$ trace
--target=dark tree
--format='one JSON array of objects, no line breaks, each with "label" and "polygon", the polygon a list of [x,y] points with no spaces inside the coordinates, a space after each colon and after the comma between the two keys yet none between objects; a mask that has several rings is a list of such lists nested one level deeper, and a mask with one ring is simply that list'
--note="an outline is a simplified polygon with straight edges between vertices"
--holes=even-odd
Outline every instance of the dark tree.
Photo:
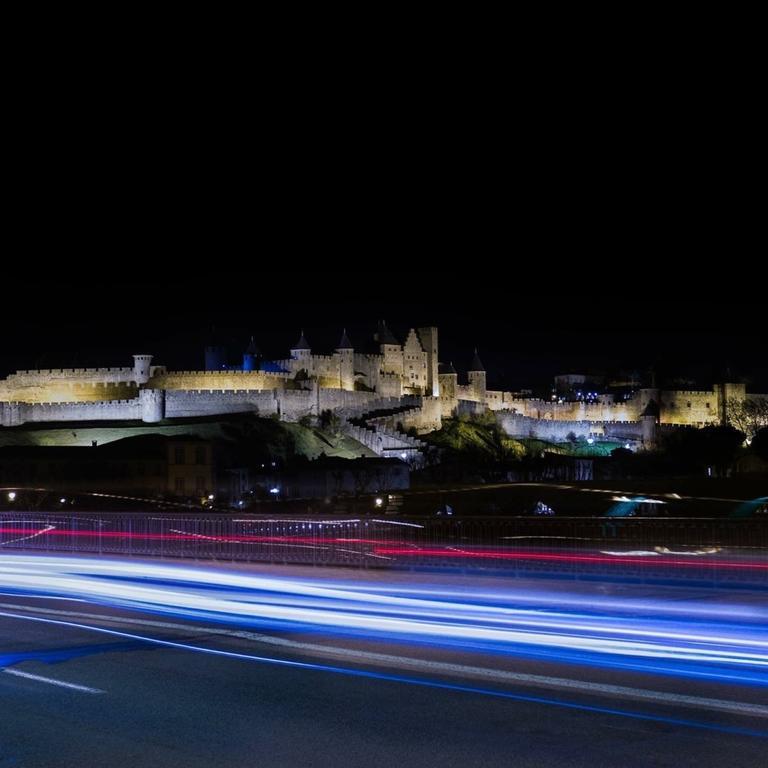
[{"label": "dark tree", "polygon": [[763,427],[757,431],[752,441],[751,446],[752,451],[759,457],[767,461],[768,461],[768,427]]},{"label": "dark tree", "polygon": [[724,426],[709,426],[687,433],[686,448],[691,454],[693,458],[706,465],[715,467],[719,475],[725,476],[745,440],[745,434],[729,425]]}]

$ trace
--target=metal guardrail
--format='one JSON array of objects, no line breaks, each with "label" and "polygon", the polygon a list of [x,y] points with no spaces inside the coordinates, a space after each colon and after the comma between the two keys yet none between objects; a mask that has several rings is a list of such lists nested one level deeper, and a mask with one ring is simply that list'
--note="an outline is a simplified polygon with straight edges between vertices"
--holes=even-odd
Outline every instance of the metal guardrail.
[{"label": "metal guardrail", "polygon": [[494,570],[523,575],[538,574],[631,578],[685,578],[714,582],[743,582],[768,584],[768,519],[494,517],[384,518],[281,518],[114,513],[66,515],[36,512],[0,512],[0,553],[23,551],[153,557],[240,562],[358,567],[457,568],[464,570]]}]

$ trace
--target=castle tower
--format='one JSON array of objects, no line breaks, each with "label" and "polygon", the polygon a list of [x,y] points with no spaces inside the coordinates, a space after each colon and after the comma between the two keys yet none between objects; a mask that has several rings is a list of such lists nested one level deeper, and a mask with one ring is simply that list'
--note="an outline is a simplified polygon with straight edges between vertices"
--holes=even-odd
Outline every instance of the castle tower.
[{"label": "castle tower", "polygon": [[446,399],[455,400],[458,383],[458,374],[452,362],[441,365],[439,375],[440,397]]},{"label": "castle tower", "polygon": [[346,329],[344,329],[336,351],[339,357],[339,385],[341,389],[350,391],[354,390],[354,348],[347,334]]},{"label": "castle tower", "polygon": [[418,328],[418,333],[422,347],[427,355],[427,379],[426,394],[429,396],[440,396],[440,387],[438,365],[438,331],[437,327]]},{"label": "castle tower", "polygon": [[302,329],[300,338],[290,350],[291,356],[295,362],[291,369],[297,372],[303,369],[309,374],[311,374],[311,349],[306,339],[303,329]]},{"label": "castle tower", "polygon": [[641,414],[641,431],[643,447],[647,450],[652,450],[656,448],[658,443],[658,430],[660,418],[660,413],[658,404],[655,399],[650,399]]},{"label": "castle tower", "polygon": [[456,370],[452,362],[447,364],[440,364],[438,376],[439,384],[439,391],[441,414],[443,418],[448,418],[455,415],[458,403],[457,399],[458,377]]},{"label": "castle tower", "polygon": [[468,379],[474,393],[478,397],[478,401],[485,404],[487,387],[486,380],[486,372],[478,354],[477,348],[475,348],[473,360],[468,371]]},{"label": "castle tower", "polygon": [[242,367],[243,371],[259,371],[259,362],[260,352],[252,335],[250,341],[243,355],[243,363]]},{"label": "castle tower", "polygon": [[161,389],[142,389],[139,393],[139,399],[142,421],[148,423],[156,423],[162,421],[165,417],[165,390]]},{"label": "castle tower", "polygon": [[[729,410],[736,406],[743,404],[746,398],[746,388],[744,383],[729,381],[725,381],[715,387],[717,398],[717,403],[719,420],[722,425],[727,425],[730,421],[730,415]],[[728,378],[733,378],[733,376],[728,376]]]},{"label": "castle tower", "polygon": [[653,403],[653,406],[656,410],[657,416],[661,417],[661,409],[663,406],[663,400],[660,389],[656,387],[644,387],[639,389],[636,396],[637,402],[637,408],[638,418],[642,419],[643,415],[650,404]]},{"label": "castle tower", "polygon": [[378,324],[378,328],[374,337],[375,341],[379,344],[380,352],[382,356],[382,371],[386,373],[395,373],[403,376],[403,357],[402,348],[397,339],[388,328],[384,320],[380,320]]},{"label": "castle tower", "polygon": [[134,362],[133,371],[134,379],[138,385],[146,384],[150,378],[150,368],[153,355],[133,355]]}]

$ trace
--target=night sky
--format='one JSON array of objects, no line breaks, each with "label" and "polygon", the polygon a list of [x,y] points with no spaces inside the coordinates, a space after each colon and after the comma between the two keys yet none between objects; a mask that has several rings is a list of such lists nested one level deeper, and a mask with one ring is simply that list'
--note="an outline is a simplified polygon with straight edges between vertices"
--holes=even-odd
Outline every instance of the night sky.
[{"label": "night sky", "polygon": [[402,264],[385,270],[352,272],[348,267],[311,272],[297,266],[296,270],[235,269],[199,280],[112,284],[105,282],[21,283],[2,303],[2,346],[0,376],[27,367],[88,367],[130,364],[131,353],[154,353],[156,362],[177,369],[202,369],[204,344],[212,330],[230,345],[233,363],[252,335],[267,358],[283,358],[303,327],[314,351],[331,353],[344,326],[357,346],[371,336],[378,319],[383,317],[401,341],[410,326],[439,325],[441,360],[452,361],[462,377],[477,345],[492,387],[545,387],[555,373],[645,371],[652,365],[660,376],[693,378],[704,386],[727,367],[755,391],[768,391],[765,321],[758,301],[724,301],[711,294],[654,291],[644,280],[623,280],[614,288],[608,281],[558,284],[514,268],[496,278],[462,272],[438,279]]}]

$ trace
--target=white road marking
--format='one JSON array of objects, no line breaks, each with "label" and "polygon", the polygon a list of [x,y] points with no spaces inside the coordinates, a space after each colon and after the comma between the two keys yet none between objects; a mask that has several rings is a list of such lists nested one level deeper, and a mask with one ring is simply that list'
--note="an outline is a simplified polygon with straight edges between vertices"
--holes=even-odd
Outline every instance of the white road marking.
[{"label": "white road marking", "polygon": [[6,608],[83,619],[98,620],[108,623],[176,630],[203,635],[217,635],[238,638],[304,652],[319,656],[436,674],[442,674],[491,681],[575,691],[590,694],[615,696],[672,705],[725,712],[768,719],[768,706],[735,701],[693,696],[572,679],[522,673],[364,651],[295,641],[252,632],[131,618],[30,607],[0,603],[0,608]]},{"label": "white road marking", "polygon": [[103,690],[67,682],[30,673],[10,668],[2,669],[4,673],[31,680],[45,683],[81,692],[95,694],[104,693]]}]

